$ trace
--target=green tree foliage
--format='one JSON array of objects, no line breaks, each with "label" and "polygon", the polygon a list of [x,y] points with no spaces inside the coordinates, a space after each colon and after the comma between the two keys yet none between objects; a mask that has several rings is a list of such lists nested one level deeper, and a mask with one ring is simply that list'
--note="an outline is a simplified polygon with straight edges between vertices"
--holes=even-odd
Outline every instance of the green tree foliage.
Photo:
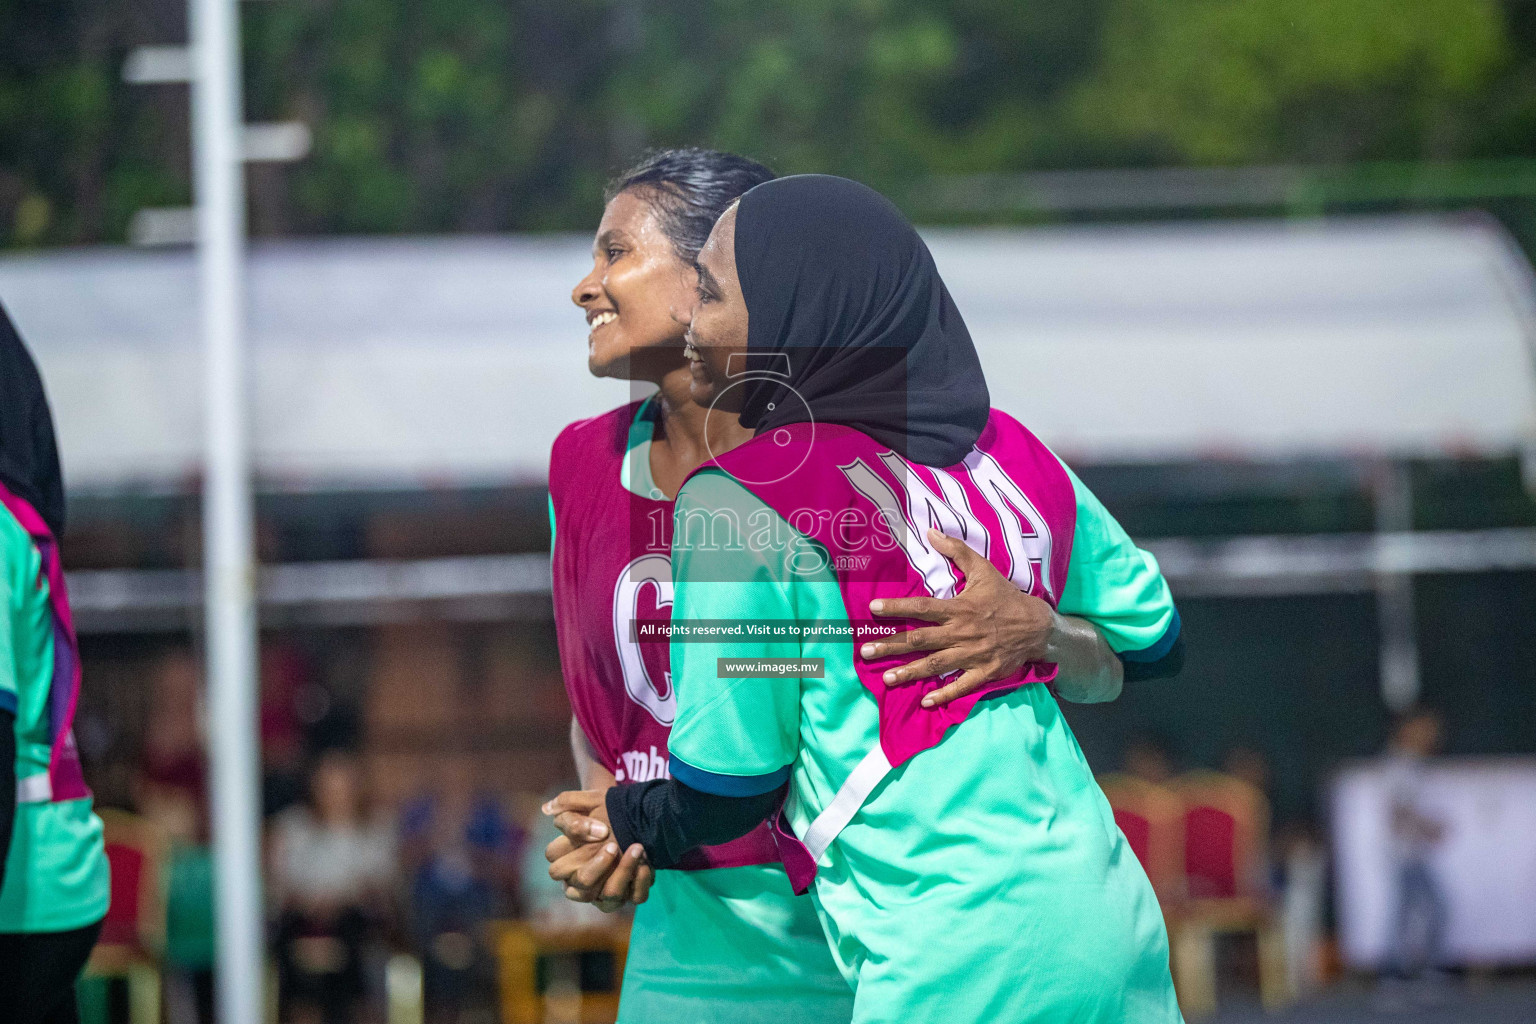
[{"label": "green tree foliage", "polygon": [[1112,151],[1140,144],[1149,157],[1163,161],[1225,164],[1275,160],[1332,161],[1391,156],[1448,156],[1466,148],[1479,91],[1492,85],[1508,54],[1503,14],[1496,0],[1295,0],[1197,0],[1172,4],[1164,0],[1117,0],[1103,29],[1101,61],[1069,99],[1070,122]]},{"label": "green tree foliage", "polygon": [[0,245],[83,241],[118,236],[134,208],[171,201],[184,192],[174,174],[168,175],[151,161],[154,135],[165,127],[162,118],[139,102],[120,83],[119,67],[125,23],[106,0],[0,0]]},{"label": "green tree foliage", "polygon": [[[248,114],[253,120],[302,119],[314,128],[314,152],[304,163],[251,170],[252,229],[258,234],[465,231],[589,227],[602,182],[648,146],[707,144],[752,153],[784,171],[827,170],[856,176],[896,192],[936,174],[1101,166],[1481,157],[1536,154],[1536,0],[742,0],[276,0],[243,6]],[[137,0],[146,10],[100,0],[0,0],[0,246],[120,240],[135,209],[190,201],[185,89],[123,85],[120,64],[132,45],[180,42],[184,0]]]}]

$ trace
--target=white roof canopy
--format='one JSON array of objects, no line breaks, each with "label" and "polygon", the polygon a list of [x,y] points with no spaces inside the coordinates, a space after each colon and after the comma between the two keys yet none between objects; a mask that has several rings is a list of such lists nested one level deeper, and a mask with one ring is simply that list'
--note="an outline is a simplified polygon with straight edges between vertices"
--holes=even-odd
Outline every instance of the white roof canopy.
[{"label": "white roof canopy", "polygon": [[[926,232],[939,265],[979,346],[995,404],[1015,414],[1065,455],[1082,461],[1511,451],[1536,441],[1536,385],[1531,348],[1536,292],[1523,258],[1489,220],[1418,218]],[[255,246],[250,266],[256,460],[266,482],[284,487],[542,480],[549,446],[563,424],[628,400],[630,385],[587,377],[584,323],[567,296],[590,265],[587,238],[560,236],[282,242]],[[197,471],[201,455],[201,376],[193,254],[112,249],[8,256],[0,260],[0,296],[41,363],[53,399],[69,483],[79,489],[178,481]]]}]

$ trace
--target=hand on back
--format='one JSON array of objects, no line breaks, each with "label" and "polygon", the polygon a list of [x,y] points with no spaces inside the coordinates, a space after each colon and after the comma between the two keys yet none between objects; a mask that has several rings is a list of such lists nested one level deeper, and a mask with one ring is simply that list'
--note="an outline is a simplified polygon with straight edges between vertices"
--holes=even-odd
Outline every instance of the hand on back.
[{"label": "hand on back", "polygon": [[1045,660],[1056,614],[1047,602],[1020,590],[987,560],[962,541],[930,529],[926,539],[965,575],[965,589],[951,599],[920,597],[876,600],[869,607],[874,616],[918,619],[936,624],[907,631],[888,641],[865,643],[859,651],[864,660],[873,660],[920,651],[934,652],[884,673],[887,686],[912,684],[957,673],[961,674],[924,697],[923,706],[941,706],[1015,672],[1028,662]]},{"label": "hand on back", "polygon": [[562,833],[546,847],[550,878],[564,884],[566,897],[577,902],[595,903],[604,912],[614,912],[626,903],[644,903],[654,880],[654,871],[645,860],[643,847],[635,843],[622,853],[612,836],[606,808],[606,789],[564,792],[544,805],[543,810]]}]

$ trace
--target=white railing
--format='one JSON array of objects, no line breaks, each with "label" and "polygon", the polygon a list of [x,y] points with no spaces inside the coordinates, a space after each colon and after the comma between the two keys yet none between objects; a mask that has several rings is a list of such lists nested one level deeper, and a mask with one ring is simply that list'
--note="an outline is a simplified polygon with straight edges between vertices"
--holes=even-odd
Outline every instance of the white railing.
[{"label": "white railing", "polygon": [[[1514,529],[1196,539],[1172,538],[1147,542],[1179,596],[1260,596],[1372,591],[1382,575],[1536,570],[1536,529]],[[264,621],[337,625],[364,624],[422,616],[485,620],[507,615],[546,617],[551,574],[547,555],[534,553],[405,560],[357,560],[267,565],[261,569],[258,594]],[[72,603],[83,631],[159,631],[189,628],[200,617],[203,588],[201,572],[185,570],[82,570],[69,573]]]}]

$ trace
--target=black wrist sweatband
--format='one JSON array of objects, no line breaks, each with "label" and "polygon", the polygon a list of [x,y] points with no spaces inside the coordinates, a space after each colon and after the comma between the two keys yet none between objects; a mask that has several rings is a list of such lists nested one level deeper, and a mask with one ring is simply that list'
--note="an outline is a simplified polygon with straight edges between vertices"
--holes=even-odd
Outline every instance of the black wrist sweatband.
[{"label": "black wrist sweatband", "polygon": [[624,850],[638,841],[644,848],[650,865],[656,869],[673,868],[686,853],[700,846],[716,845],[744,836],[776,810],[784,797],[784,786],[759,795],[743,797],[725,797],[698,791],[672,778],[641,783],[615,785],[607,791],[606,805],[615,842]]}]

